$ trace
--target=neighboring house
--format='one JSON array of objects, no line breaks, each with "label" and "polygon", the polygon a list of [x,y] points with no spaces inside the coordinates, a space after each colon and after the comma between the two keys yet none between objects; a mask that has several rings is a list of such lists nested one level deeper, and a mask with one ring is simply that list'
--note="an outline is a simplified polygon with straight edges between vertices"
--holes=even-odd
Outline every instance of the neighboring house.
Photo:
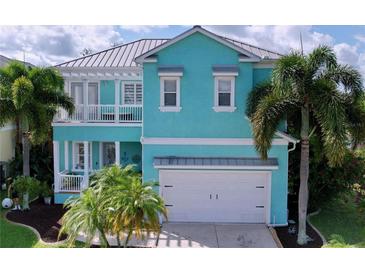
[{"label": "neighboring house", "polygon": [[[144,181],[159,181],[160,187],[156,190],[162,195],[169,210],[169,221],[208,222],[233,222],[264,223],[272,225],[286,225],[287,219],[288,158],[289,147],[294,147],[297,140],[278,130],[267,160],[260,159],[255,149],[250,123],[245,114],[247,96],[253,87],[270,76],[274,62],[281,56],[277,53],[216,35],[196,25],[191,29],[172,39],[143,39],[70,61],[57,66],[65,79],[65,91],[75,99],[76,109],[72,116],[61,110],[53,123],[55,184],[55,203],[63,203],[67,197],[78,193],[87,186],[91,172],[114,162],[124,165],[134,162],[142,172]],[[285,122],[280,128],[285,131]]]}]

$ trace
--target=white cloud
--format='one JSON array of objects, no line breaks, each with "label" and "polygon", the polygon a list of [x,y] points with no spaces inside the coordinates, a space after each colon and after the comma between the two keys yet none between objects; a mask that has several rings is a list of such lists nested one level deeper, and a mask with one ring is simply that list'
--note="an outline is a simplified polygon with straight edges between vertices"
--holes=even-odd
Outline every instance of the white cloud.
[{"label": "white cloud", "polygon": [[148,33],[157,28],[166,28],[169,26],[165,25],[123,25],[125,26],[120,26],[121,29],[138,33]]},{"label": "white cloud", "polygon": [[355,35],[354,38],[359,41],[362,42],[364,42],[365,44],[365,35],[359,34],[357,35]]},{"label": "white cloud", "polygon": [[0,53],[8,57],[15,58],[23,60],[23,52],[25,53],[26,61],[39,65],[53,65],[66,60],[77,57],[84,48],[90,48],[97,51],[110,47],[110,43],[123,40],[120,33],[116,31],[115,27],[111,26],[0,26]]},{"label": "white cloud", "polygon": [[311,26],[207,26],[208,29],[214,32],[255,45],[285,54],[292,50],[300,50],[300,33],[302,36],[304,52],[308,52],[320,44],[332,45],[334,41],[330,35],[316,32],[313,31]]},{"label": "white cloud", "polygon": [[[360,70],[365,80],[365,52],[358,44],[352,45],[345,43],[340,43],[336,44],[334,38],[327,34],[314,31],[311,26],[206,26],[207,29],[224,36],[228,36],[242,41],[281,53],[288,53],[291,49],[300,50],[300,33],[302,36],[304,52],[309,52],[319,45],[327,45],[332,46],[340,63],[349,64]],[[360,41],[365,39],[365,35],[357,35],[355,38]]]}]

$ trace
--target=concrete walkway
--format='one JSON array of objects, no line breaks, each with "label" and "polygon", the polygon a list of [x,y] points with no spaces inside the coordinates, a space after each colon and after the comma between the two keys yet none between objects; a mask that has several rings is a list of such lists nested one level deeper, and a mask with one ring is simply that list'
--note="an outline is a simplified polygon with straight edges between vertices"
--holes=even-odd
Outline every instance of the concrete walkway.
[{"label": "concrete walkway", "polygon": [[177,248],[181,247],[188,248],[190,247],[203,248],[276,248],[277,246],[268,228],[263,224],[220,224],[198,223],[165,223],[159,236],[157,247],[164,248]]}]

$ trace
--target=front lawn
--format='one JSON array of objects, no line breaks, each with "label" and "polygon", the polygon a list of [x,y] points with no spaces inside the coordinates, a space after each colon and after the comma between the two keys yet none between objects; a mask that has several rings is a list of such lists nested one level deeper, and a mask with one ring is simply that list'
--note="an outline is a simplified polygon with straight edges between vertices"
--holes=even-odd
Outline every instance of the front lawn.
[{"label": "front lawn", "polygon": [[[45,244],[37,239],[37,236],[33,232],[33,231],[27,228],[11,223],[6,220],[5,215],[7,210],[3,209],[0,205],[0,248],[38,248],[61,247],[66,247],[66,244],[61,244],[55,245]],[[1,190],[0,195],[0,203],[6,196],[6,192]],[[77,242],[75,247],[83,247],[82,243]]]},{"label": "front lawn", "polygon": [[311,217],[310,220],[314,226],[316,226],[329,243],[326,247],[365,247],[365,212],[355,204],[353,195],[343,195],[339,198],[337,198],[322,205],[322,211],[317,215]]}]

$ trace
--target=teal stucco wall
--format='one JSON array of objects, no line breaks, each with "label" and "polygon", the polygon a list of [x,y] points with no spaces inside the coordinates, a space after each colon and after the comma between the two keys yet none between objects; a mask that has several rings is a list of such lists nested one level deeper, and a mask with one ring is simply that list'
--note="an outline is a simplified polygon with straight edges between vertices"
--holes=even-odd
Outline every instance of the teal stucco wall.
[{"label": "teal stucco wall", "polygon": [[[144,86],[144,137],[166,137],[231,138],[244,137],[248,138],[252,136],[249,124],[245,117],[246,99],[254,84],[270,76],[271,69],[253,69],[252,63],[238,63],[238,53],[234,50],[213,40],[199,33],[196,33],[158,52],[158,63],[145,63],[143,76]],[[212,65],[238,65],[239,73],[235,81],[235,104],[237,108],[233,113],[227,112],[217,112],[213,111],[214,101],[214,78],[212,71]],[[157,70],[159,65],[179,65],[184,67],[184,73],[181,78],[180,91],[182,111],[178,112],[160,112],[160,81]]]},{"label": "teal stucco wall", "polygon": [[142,128],[140,125],[134,126],[112,126],[114,125],[107,126],[91,126],[53,126],[53,140],[58,141],[118,141],[139,142],[140,140]]}]

